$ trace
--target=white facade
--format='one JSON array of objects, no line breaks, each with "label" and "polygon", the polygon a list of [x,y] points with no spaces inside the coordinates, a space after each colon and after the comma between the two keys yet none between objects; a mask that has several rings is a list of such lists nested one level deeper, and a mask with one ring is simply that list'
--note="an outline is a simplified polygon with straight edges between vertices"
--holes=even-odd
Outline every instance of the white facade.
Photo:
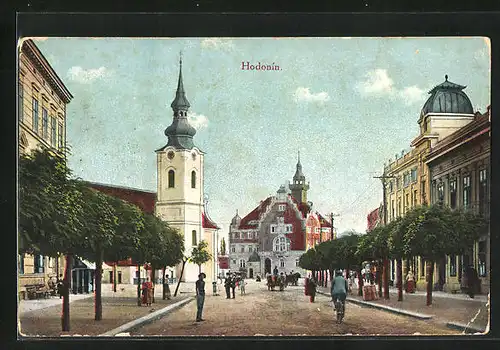
[{"label": "white facade", "polygon": [[[155,210],[158,217],[168,222],[170,226],[177,229],[184,237],[185,255],[189,256],[193,247],[205,238],[203,233],[202,218],[204,194],[203,187],[203,153],[195,147],[191,150],[179,149],[172,147],[167,147],[157,152],[157,175],[158,196]],[[182,281],[192,282],[197,280],[199,272],[198,266],[188,262],[185,266]],[[176,269],[176,275],[180,277],[180,265]]]}]

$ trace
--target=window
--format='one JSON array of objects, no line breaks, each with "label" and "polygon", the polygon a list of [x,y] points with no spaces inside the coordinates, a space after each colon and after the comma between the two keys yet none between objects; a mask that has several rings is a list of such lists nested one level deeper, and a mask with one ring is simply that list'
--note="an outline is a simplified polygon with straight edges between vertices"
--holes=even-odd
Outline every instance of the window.
[{"label": "window", "polygon": [[244,246],[241,246],[240,250],[242,254],[243,252],[244,254]]},{"label": "window", "polygon": [[193,230],[192,233],[192,246],[196,246],[197,244],[197,234],[196,230]]},{"label": "window", "polygon": [[175,174],[174,170],[169,170],[168,175],[168,188],[174,188],[175,186]]},{"label": "window", "polygon": [[279,207],[279,211],[285,211],[286,207],[284,204],[280,204]]},{"label": "window", "polygon": [[231,246],[231,252],[234,253],[235,253],[235,246],[233,246],[235,245]]},{"label": "window", "polygon": [[56,120],[52,115],[51,120],[51,145],[55,147],[56,145],[57,140],[56,137]]},{"label": "window", "polygon": [[315,233],[320,233],[320,228],[318,227],[315,228]]},{"label": "window", "polygon": [[251,239],[252,237],[252,232],[248,232],[248,238]]},{"label": "window", "polygon": [[255,246],[255,251],[258,252],[259,250],[259,246]]},{"label": "window", "polygon": [[24,274],[24,254],[18,254],[18,264],[19,274]]},{"label": "window", "polygon": [[44,273],[44,257],[41,255],[34,255],[34,273]]},{"label": "window", "polygon": [[401,203],[401,199],[399,196],[398,201],[398,215],[401,215],[402,213]]},{"label": "window", "polygon": [[409,198],[409,193],[407,193],[406,196],[406,207],[409,207],[410,203]]},{"label": "window", "polygon": [[46,109],[42,107],[42,138],[46,139],[48,136],[48,113]]},{"label": "window", "polygon": [[457,198],[457,182],[455,178],[454,180],[450,181],[450,206],[453,210],[456,206]]},{"label": "window", "polygon": [[286,232],[290,233],[291,232],[293,231],[293,228],[291,224],[287,224],[289,225],[286,225]]},{"label": "window", "polygon": [[283,236],[277,236],[273,241],[273,251],[286,251],[290,250],[290,240]]},{"label": "window", "polygon": [[394,184],[393,181],[390,181],[389,184],[389,189],[392,194],[394,187],[393,189],[394,185],[393,187]]},{"label": "window", "polygon": [[280,267],[283,268],[285,267],[285,263],[284,259],[280,259]]},{"label": "window", "polygon": [[449,270],[450,274],[451,277],[455,277],[457,274],[457,262],[456,255],[451,255],[450,258],[450,266]]},{"label": "window", "polygon": [[486,241],[484,240],[478,242],[478,273],[479,277],[486,277],[487,273],[486,268]]},{"label": "window", "polygon": [[412,182],[416,182],[417,180],[417,169],[415,168],[411,170],[410,175],[410,181]]},{"label": "window", "polygon": [[252,246],[248,246],[248,252],[251,252],[249,253],[253,252],[253,247]]},{"label": "window", "polygon": [[480,215],[484,215],[486,211],[487,205],[487,186],[486,169],[483,169],[479,171],[479,211]]},{"label": "window", "polygon": [[410,179],[410,175],[408,172],[404,174],[403,177],[403,182],[405,187],[409,185]]},{"label": "window", "polygon": [[194,171],[192,171],[191,176],[191,188],[196,188],[196,172]]},{"label": "window", "polygon": [[463,179],[463,204],[464,208],[468,208],[470,204],[471,189],[470,182],[470,176],[465,176]]},{"label": "window", "polygon": [[271,225],[271,233],[275,233],[276,231],[276,225]]},{"label": "window", "polygon": [[239,262],[239,266],[240,268],[244,268],[246,267],[246,263],[244,259],[240,259]]},{"label": "window", "polygon": [[413,206],[416,207],[417,205],[417,190],[414,190],[413,201]]},{"label": "window", "polygon": [[54,258],[48,257],[48,266],[49,268],[53,268],[54,266],[53,267],[54,263],[53,265],[54,261]]},{"label": "window", "polygon": [[440,182],[437,187],[437,193],[438,199],[437,197],[438,202],[443,202],[444,200],[444,183]]},{"label": "window", "polygon": [[64,146],[63,141],[63,126],[60,122],[58,125],[58,147],[60,150],[63,149]]},{"label": "window", "polygon": [[18,111],[19,121],[23,122],[24,108],[24,91],[23,84],[21,83],[19,83],[18,100]]},{"label": "window", "polygon": [[37,133],[38,133],[39,120],[38,109],[38,99],[37,101],[34,97],[32,100],[32,111],[33,123],[32,127],[34,132]]},{"label": "window", "polygon": [[235,239],[239,239],[240,237],[240,235],[237,231],[235,234],[234,232],[234,237]]}]

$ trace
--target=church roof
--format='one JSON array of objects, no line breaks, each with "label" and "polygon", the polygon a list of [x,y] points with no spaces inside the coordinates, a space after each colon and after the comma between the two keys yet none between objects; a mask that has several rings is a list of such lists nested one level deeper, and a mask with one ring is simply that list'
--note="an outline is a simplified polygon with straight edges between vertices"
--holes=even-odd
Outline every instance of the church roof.
[{"label": "church roof", "polygon": [[429,93],[431,95],[425,103],[421,112],[421,118],[429,113],[442,113],[473,114],[473,108],[469,98],[462,90],[466,88],[466,86],[459,85],[448,81],[448,77],[446,74],[445,78],[445,82],[442,83],[433,88]]},{"label": "church roof", "polygon": [[171,104],[171,108],[175,111],[176,110],[182,109],[187,110],[190,106],[190,104],[185,95],[184,86],[183,87],[182,68],[182,60],[180,60],[180,68],[179,72],[178,85],[176,93],[176,96],[174,100]]}]

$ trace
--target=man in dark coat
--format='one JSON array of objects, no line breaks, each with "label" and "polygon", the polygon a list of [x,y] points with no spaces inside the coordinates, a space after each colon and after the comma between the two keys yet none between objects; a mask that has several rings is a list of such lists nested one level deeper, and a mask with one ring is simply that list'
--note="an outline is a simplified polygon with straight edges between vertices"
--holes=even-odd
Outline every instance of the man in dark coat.
[{"label": "man in dark coat", "polygon": [[226,276],[225,282],[224,284],[226,292],[226,299],[230,299],[231,298],[230,294],[231,284],[232,286],[232,281],[230,273],[228,272]]},{"label": "man in dark coat", "polygon": [[479,278],[477,272],[474,267],[470,266],[466,269],[467,285],[467,294],[468,294],[470,298],[474,298],[474,294],[479,293]]},{"label": "man in dark coat", "polygon": [[231,281],[232,298],[234,299],[235,297],[236,279],[236,275],[233,275]]},{"label": "man in dark coat", "polygon": [[276,265],[273,271],[274,276],[278,276],[278,269]]}]

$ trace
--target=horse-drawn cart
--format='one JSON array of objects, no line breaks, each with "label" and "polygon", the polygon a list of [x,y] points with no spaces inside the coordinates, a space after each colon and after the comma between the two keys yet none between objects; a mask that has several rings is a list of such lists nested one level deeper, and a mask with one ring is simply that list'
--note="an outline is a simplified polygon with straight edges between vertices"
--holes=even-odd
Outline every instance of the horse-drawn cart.
[{"label": "horse-drawn cart", "polygon": [[280,276],[271,275],[273,276],[267,276],[267,282],[268,290],[274,291],[275,289],[275,287],[279,287],[279,291],[283,291],[285,287],[285,279]]}]

